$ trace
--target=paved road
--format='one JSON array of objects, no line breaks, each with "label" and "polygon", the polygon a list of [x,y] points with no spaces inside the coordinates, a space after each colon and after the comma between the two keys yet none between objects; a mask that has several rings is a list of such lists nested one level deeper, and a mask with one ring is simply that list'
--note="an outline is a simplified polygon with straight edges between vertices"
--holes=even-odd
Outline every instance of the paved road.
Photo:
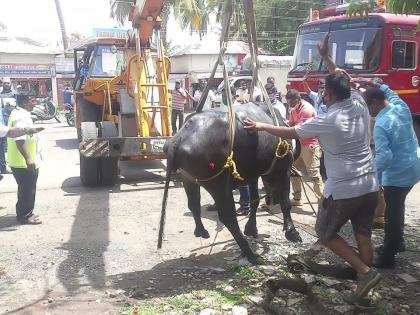
[{"label": "paved road", "polygon": [[[175,276],[172,269],[190,264],[212,267],[227,266],[222,256],[228,255],[227,248],[235,248],[229,233],[217,223],[216,214],[203,211],[204,223],[212,237],[207,240],[193,238],[194,223],[186,207],[186,197],[178,182],[171,185],[167,222],[166,239],[163,250],[156,251],[157,228],[161,204],[164,170],[162,162],[126,162],[121,164],[123,178],[120,184],[110,189],[86,189],[81,186],[78,176],[78,154],[75,130],[62,124],[50,123],[45,125],[44,163],[40,172],[36,209],[44,223],[38,226],[18,226],[14,216],[14,205],[16,201],[16,184],[10,174],[0,184],[0,254],[0,314],[101,314],[114,313],[123,306],[121,301],[111,298],[104,292],[112,290],[128,291],[134,287],[145,288],[150,296],[164,295],[174,287],[187,285]],[[273,237],[279,242],[287,243],[282,235],[281,227],[267,222],[274,218],[262,212],[258,217],[260,234]],[[414,211],[419,208],[420,187],[416,186],[409,199],[408,222],[414,226],[420,222]],[[302,209],[294,212],[294,219],[313,226],[314,218],[306,204]],[[306,228],[307,233],[300,230],[306,244],[314,240],[310,228]],[[211,204],[211,197],[203,192],[202,204]]]}]

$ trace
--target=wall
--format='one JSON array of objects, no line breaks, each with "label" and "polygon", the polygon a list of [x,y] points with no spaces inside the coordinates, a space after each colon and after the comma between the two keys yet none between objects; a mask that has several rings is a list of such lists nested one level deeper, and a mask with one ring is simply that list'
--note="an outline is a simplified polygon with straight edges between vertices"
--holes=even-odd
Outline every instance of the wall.
[{"label": "wall", "polygon": [[[183,73],[198,72],[202,72],[206,73],[211,72],[218,58],[218,55],[183,55],[181,56],[176,56],[171,58],[171,73]],[[232,62],[234,67],[237,66],[238,59],[238,55],[227,55],[227,59]]]},{"label": "wall", "polygon": [[54,64],[55,57],[54,55],[44,54],[10,54],[0,53],[0,63],[7,64],[41,64]]}]

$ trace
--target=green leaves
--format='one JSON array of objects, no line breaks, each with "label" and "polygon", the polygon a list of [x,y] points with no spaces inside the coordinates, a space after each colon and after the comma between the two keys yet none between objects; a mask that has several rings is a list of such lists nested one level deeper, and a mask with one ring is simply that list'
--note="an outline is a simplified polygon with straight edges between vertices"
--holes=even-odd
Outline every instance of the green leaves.
[{"label": "green leaves", "polygon": [[406,14],[420,13],[420,1],[418,0],[389,0],[387,4],[387,6],[390,11],[395,13]]},{"label": "green leaves", "polygon": [[368,15],[368,13],[374,11],[378,6],[376,0],[371,0],[362,2],[358,0],[352,0],[350,3],[348,8],[346,14],[351,17],[356,16],[361,16]]}]

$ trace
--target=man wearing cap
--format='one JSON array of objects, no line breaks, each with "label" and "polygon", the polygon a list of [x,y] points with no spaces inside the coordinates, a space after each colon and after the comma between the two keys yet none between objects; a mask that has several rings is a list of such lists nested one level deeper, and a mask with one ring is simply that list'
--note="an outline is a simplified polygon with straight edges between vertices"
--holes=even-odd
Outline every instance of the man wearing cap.
[{"label": "man wearing cap", "polygon": [[[294,164],[297,169],[301,171],[306,168],[307,172],[313,183],[315,193],[318,199],[321,199],[323,188],[323,183],[320,171],[320,163],[321,151],[317,137],[306,138],[300,139],[301,147],[301,154]],[[287,103],[291,109],[290,113],[289,122],[290,126],[295,126],[303,124],[308,120],[316,116],[315,110],[313,106],[301,98],[300,93],[295,90],[289,90],[286,96]],[[293,199],[291,202],[293,206],[302,206],[301,197],[302,185],[299,177],[293,176],[291,180],[293,191]]]}]

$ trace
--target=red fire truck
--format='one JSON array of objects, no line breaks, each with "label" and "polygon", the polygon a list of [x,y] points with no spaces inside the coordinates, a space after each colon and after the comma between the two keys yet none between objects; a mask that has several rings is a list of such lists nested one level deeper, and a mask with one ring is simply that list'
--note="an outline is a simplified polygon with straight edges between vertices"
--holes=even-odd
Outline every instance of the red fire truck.
[{"label": "red fire truck", "polygon": [[319,80],[327,74],[327,69],[319,55],[317,48],[317,44],[322,42],[326,34],[330,32],[330,54],[338,67],[344,69],[354,77],[379,77],[404,99],[409,106],[416,124],[415,129],[419,128],[420,116],[420,30],[419,26],[420,16],[410,15],[400,15],[385,13],[372,13],[367,16],[360,17],[349,17],[339,10],[342,6],[329,8],[320,13],[326,17],[305,23],[299,27],[295,50],[294,60],[288,76],[287,88],[304,92],[303,77],[308,73],[308,83],[312,90],[316,90]]}]

